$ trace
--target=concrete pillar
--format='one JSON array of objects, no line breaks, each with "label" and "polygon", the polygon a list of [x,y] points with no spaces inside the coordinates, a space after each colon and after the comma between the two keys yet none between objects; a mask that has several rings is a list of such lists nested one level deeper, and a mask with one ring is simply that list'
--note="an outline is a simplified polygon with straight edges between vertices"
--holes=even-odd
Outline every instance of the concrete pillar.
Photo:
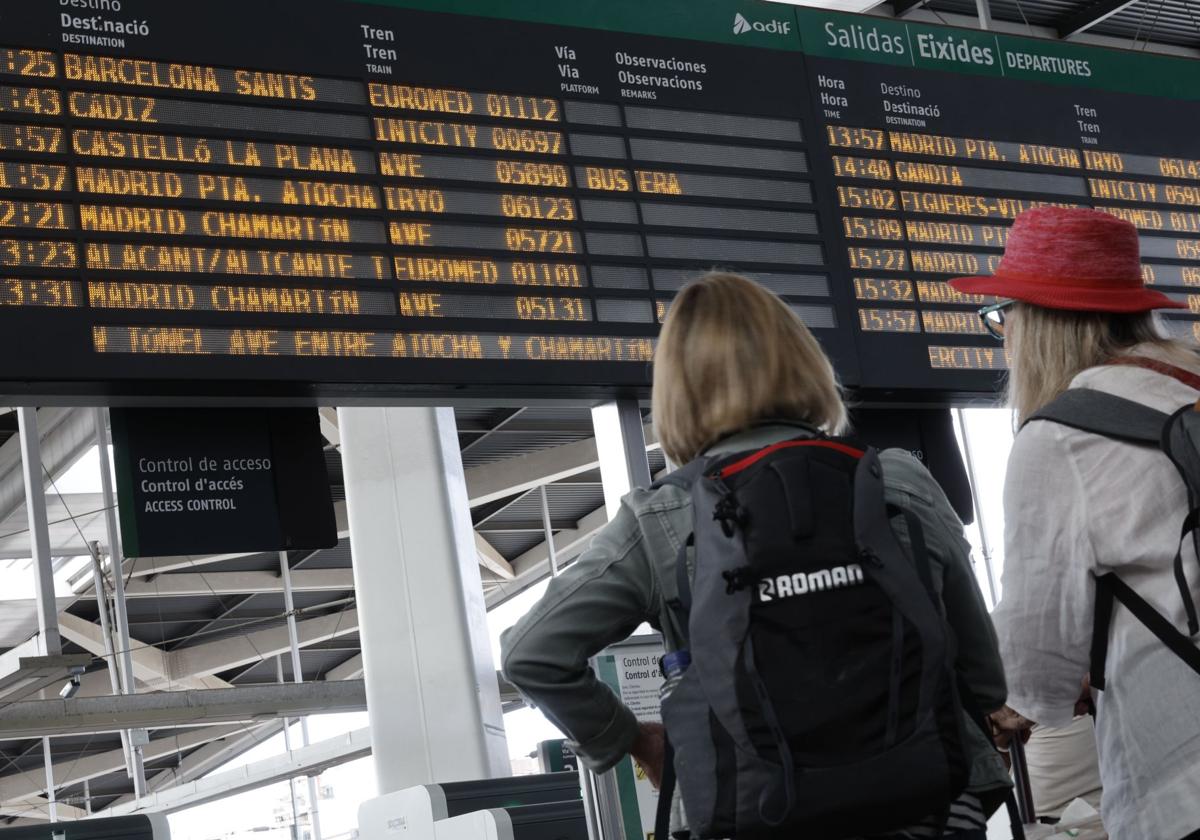
[{"label": "concrete pillar", "polygon": [[[596,406],[591,410],[607,515],[611,521],[619,511],[621,498],[635,487],[648,487],[651,482],[642,417],[638,402],[631,400],[620,400]],[[625,838],[620,799],[615,770],[599,775],[580,767],[585,799],[594,816],[589,815],[589,835],[592,840],[621,840]]]},{"label": "concrete pillar", "polygon": [[484,599],[453,410],[442,408],[355,408],[338,410],[356,593],[375,766],[381,795],[416,785],[510,775],[510,769],[495,667],[491,654]]}]

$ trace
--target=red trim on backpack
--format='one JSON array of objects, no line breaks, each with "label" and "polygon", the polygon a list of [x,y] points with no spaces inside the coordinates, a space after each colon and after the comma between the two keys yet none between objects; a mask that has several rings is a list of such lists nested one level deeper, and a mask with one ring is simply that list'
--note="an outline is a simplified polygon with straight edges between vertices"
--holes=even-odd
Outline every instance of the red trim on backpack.
[{"label": "red trim on backpack", "polygon": [[723,479],[746,469],[767,456],[781,449],[797,447],[819,447],[831,449],[856,458],[864,457],[865,452],[850,446],[833,441],[820,440],[782,441],[781,442],[767,447],[722,469],[718,475]]},{"label": "red trim on backpack", "polygon": [[1107,364],[1115,366],[1128,366],[1144,368],[1170,377],[1196,390],[1200,390],[1200,375],[1174,365],[1154,359],[1141,356],[1121,356],[1112,360]]}]

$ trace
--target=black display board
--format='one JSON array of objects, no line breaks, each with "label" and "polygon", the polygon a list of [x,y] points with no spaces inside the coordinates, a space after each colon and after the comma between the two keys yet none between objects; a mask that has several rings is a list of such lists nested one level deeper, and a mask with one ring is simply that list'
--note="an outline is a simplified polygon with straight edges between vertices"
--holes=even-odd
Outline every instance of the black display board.
[{"label": "black display board", "polygon": [[111,416],[123,549],[127,557],[329,548],[337,544],[337,531],[317,412],[311,409],[223,409],[113,408]]},{"label": "black display board", "polygon": [[[657,326],[684,282],[709,267],[735,267],[782,295],[819,337],[846,383],[866,399],[945,402],[990,393],[1006,361],[971,312],[985,299],[952,292],[947,277],[993,269],[1015,213],[1041,203],[1103,206],[1144,228],[1148,279],[1181,297],[1200,282],[1200,161],[1193,160],[1200,85],[1196,62],[750,2],[472,0],[359,3],[334,0],[213,0],[202,7],[135,0],[0,0],[0,393],[49,401],[86,395],[113,403],[243,396],[349,401],[575,398],[646,394]],[[1190,336],[1194,317],[1184,314],[1172,325]]]}]

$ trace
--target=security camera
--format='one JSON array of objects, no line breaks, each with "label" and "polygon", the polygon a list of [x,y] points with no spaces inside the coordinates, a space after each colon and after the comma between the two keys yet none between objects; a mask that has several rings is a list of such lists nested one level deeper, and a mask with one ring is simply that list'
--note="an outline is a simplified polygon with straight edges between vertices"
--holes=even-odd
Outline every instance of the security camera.
[{"label": "security camera", "polygon": [[81,687],[81,675],[85,672],[85,668],[80,666],[72,666],[68,668],[69,680],[62,688],[59,693],[61,698],[65,700],[71,699],[77,694]]},{"label": "security camera", "polygon": [[73,698],[77,694],[81,687],[80,675],[72,675],[68,681],[64,685],[60,691],[59,695],[64,700],[68,700]]}]

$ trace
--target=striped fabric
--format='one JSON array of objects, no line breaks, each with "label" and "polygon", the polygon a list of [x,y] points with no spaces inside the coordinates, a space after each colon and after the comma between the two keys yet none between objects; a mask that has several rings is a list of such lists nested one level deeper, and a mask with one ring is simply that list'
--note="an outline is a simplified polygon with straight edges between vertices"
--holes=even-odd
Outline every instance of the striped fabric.
[{"label": "striped fabric", "polygon": [[980,800],[973,794],[965,792],[952,804],[949,816],[943,831],[942,815],[932,816],[902,830],[884,835],[875,835],[857,840],[930,840],[934,838],[950,837],[959,832],[986,829],[987,822]]},{"label": "striped fabric", "polygon": [[948,820],[943,830],[940,816],[930,817],[918,824],[889,836],[888,840],[923,840],[950,835],[956,832],[986,828],[987,822],[979,798],[973,794],[964,792],[952,805]]}]

